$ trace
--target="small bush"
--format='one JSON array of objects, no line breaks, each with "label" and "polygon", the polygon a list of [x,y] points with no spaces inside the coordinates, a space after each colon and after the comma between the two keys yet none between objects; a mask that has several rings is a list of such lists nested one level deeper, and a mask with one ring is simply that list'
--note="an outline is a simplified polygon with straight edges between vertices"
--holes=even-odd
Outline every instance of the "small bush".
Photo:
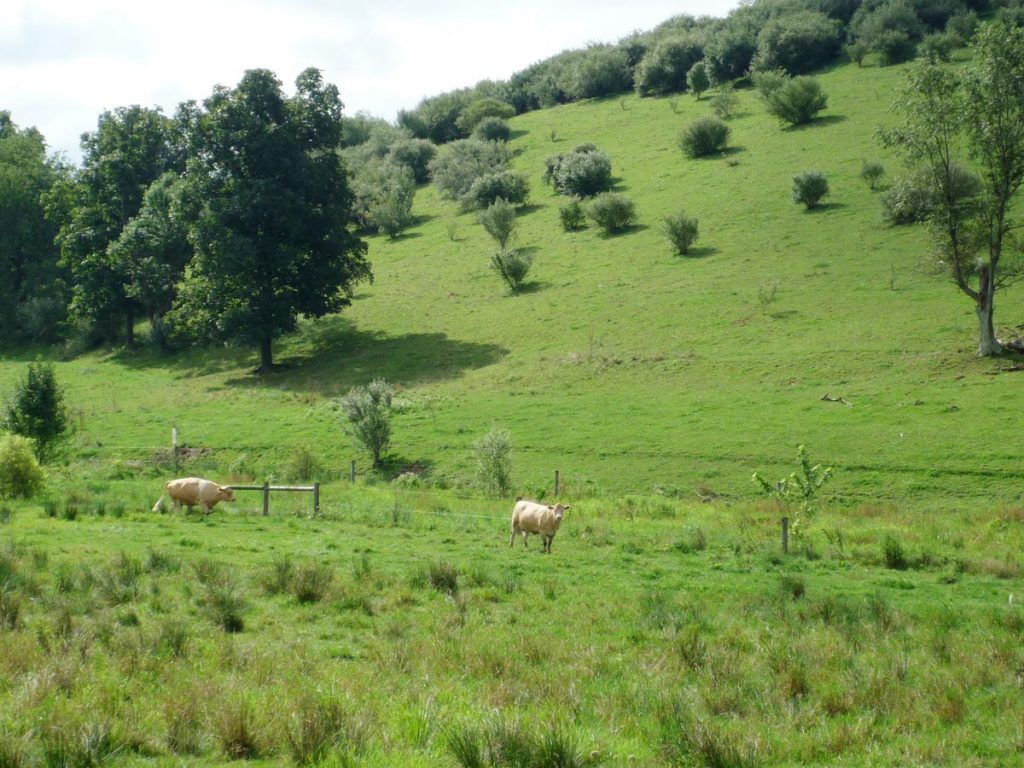
[{"label": "small bush", "polygon": [[755,71],[751,76],[754,86],[762,100],[766,102],[772,95],[790,80],[789,76],[784,70],[778,69],[767,69],[763,70]]},{"label": "small bush", "polygon": [[869,52],[868,46],[861,42],[854,42],[844,46],[844,51],[848,59],[859,67],[863,66],[863,61]]},{"label": "small bush", "polygon": [[261,584],[266,594],[271,595],[281,594],[288,591],[295,570],[293,561],[287,554],[275,558],[271,565],[261,578]]},{"label": "small bush", "polygon": [[710,104],[712,110],[718,118],[723,120],[730,119],[735,111],[738,102],[738,98],[731,84],[725,84],[720,86],[714,96],[711,97]]},{"label": "small bush", "polygon": [[586,210],[588,217],[592,220],[608,235],[623,231],[634,224],[637,219],[634,203],[628,198],[618,193],[607,192],[599,195],[588,205]]},{"label": "small bush", "polygon": [[578,197],[591,197],[611,189],[612,183],[610,158],[591,143],[575,147],[571,152],[552,156],[547,159],[545,173],[543,179],[546,184],[551,184],[558,193]]},{"label": "small bush", "polygon": [[505,250],[514,234],[517,223],[515,208],[513,204],[507,200],[499,197],[478,215],[478,219],[480,223],[496,242],[500,250]]},{"label": "small bush", "polygon": [[892,224],[901,225],[927,220],[930,216],[934,205],[934,197],[928,177],[923,172],[896,179],[882,195],[881,200],[884,218]]},{"label": "small bush", "polygon": [[486,117],[477,126],[473,132],[473,137],[485,141],[495,141],[506,142],[510,139],[511,133],[511,129],[506,121],[498,117]]},{"label": "small bush", "polygon": [[529,195],[529,185],[524,174],[508,170],[503,170],[493,173],[483,175],[474,180],[463,200],[464,207],[471,209],[483,209],[491,205],[499,199],[503,199],[511,204],[520,205],[525,203]]},{"label": "small bush", "polygon": [[939,62],[945,63],[950,61],[953,51],[958,47],[959,39],[954,35],[943,33],[937,33],[925,37],[918,46],[917,55],[934,63]]},{"label": "small bush", "polygon": [[299,446],[293,450],[285,468],[285,476],[288,480],[300,482],[311,481],[320,477],[324,474],[324,466],[320,459],[309,446]]},{"label": "small bush", "polygon": [[809,123],[821,110],[826,109],[828,98],[817,81],[812,78],[801,76],[787,81],[766,97],[767,110],[783,122],[794,126]]},{"label": "small bush", "polygon": [[666,236],[678,254],[683,255],[687,254],[690,247],[698,238],[698,220],[687,216],[685,212],[681,211],[675,215],[666,216],[663,220],[663,230]]},{"label": "small bush", "polygon": [[491,266],[497,272],[513,293],[517,292],[522,286],[532,266],[532,255],[515,249],[499,249],[492,255]]},{"label": "small bush", "polygon": [[816,207],[821,200],[829,194],[828,181],[824,174],[819,171],[807,171],[793,177],[793,183],[792,196],[795,203],[803,204],[808,210]]},{"label": "small bush", "polygon": [[909,563],[900,541],[891,534],[888,534],[883,541],[883,559],[887,568],[899,570],[905,570],[909,567]]},{"label": "small bush", "polygon": [[710,116],[706,116],[697,119],[682,130],[679,139],[679,146],[686,155],[691,158],[696,158],[708,156],[722,152],[727,144],[731,130],[720,118]]},{"label": "small bush", "polygon": [[511,436],[508,431],[494,426],[490,431],[473,443],[477,480],[487,493],[493,496],[502,496],[508,493],[511,486],[512,446]]},{"label": "small bush", "polygon": [[28,366],[25,378],[18,382],[5,410],[4,425],[10,432],[31,439],[31,448],[40,463],[45,463],[54,453],[58,445],[67,437],[71,430],[71,423],[66,406],[63,387],[57,382],[53,364],[33,363]]},{"label": "small bush", "polygon": [[891,29],[880,32],[874,42],[874,49],[878,52],[880,63],[884,66],[895,65],[914,58],[917,47],[915,40],[903,30]]},{"label": "small bush", "polygon": [[341,401],[342,408],[347,417],[351,432],[356,441],[369,451],[375,468],[380,467],[382,454],[390,444],[393,389],[390,384],[381,379],[376,379],[366,386],[354,386]]},{"label": "small bush", "polygon": [[201,605],[212,622],[227,633],[231,634],[243,631],[245,623],[244,618],[244,613],[247,609],[247,601],[239,587],[230,578],[222,578],[221,580],[207,584]]},{"label": "small bush", "polygon": [[876,190],[880,181],[885,173],[884,167],[880,162],[865,160],[862,163],[862,168],[859,176],[866,182],[872,191]]},{"label": "small bush", "polygon": [[694,93],[695,97],[699,100],[701,96],[710,86],[710,80],[707,71],[706,66],[702,61],[698,61],[691,68],[687,74],[686,79],[687,84],[690,90]]},{"label": "small bush", "polygon": [[978,26],[979,20],[977,13],[973,10],[968,12],[955,14],[948,19],[945,28],[946,33],[954,36],[963,44],[972,39]]},{"label": "small bush", "polygon": [[43,490],[45,486],[46,476],[34,454],[32,440],[19,435],[9,434],[0,437],[0,497],[7,498],[19,497],[30,498]]},{"label": "small bush", "polygon": [[559,208],[559,215],[562,228],[567,232],[581,230],[585,225],[586,214],[583,207],[579,199],[574,197],[565,205]]}]

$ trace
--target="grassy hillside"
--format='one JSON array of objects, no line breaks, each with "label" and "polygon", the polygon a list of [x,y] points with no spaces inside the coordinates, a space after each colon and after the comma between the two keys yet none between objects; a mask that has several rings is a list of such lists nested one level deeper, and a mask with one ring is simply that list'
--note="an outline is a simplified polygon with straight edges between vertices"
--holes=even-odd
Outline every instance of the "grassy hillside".
[{"label": "grassy hillside", "polygon": [[[863,158],[883,158],[890,176],[900,171],[871,138],[876,126],[892,120],[888,110],[901,70],[846,66],[821,76],[830,108],[810,126],[787,130],[767,114],[752,91],[742,91],[727,156],[688,161],[675,144],[679,129],[710,107],[688,95],[673,101],[630,97],[532,112],[513,120],[515,165],[533,180],[531,204],[521,217],[518,243],[535,255],[529,290],[511,297],[488,267],[491,244],[472,214],[460,213],[427,186],[417,196],[418,225],[396,241],[373,237],[370,251],[376,278],[343,316],[308,325],[277,347],[286,370],[263,379],[251,375],[253,355],[233,349],[186,353],[170,358],[124,353],[86,355],[58,365],[81,423],[74,455],[109,461],[151,459],[176,424],[188,444],[211,448],[214,466],[280,476],[298,447],[307,446],[330,469],[341,474],[358,454],[342,430],[333,397],[378,375],[402,387],[401,410],[394,422],[393,467],[418,464],[449,485],[472,482],[471,443],[495,424],[508,428],[515,442],[515,490],[537,493],[561,470],[568,494],[707,490],[734,498],[752,497],[749,475],[755,468],[775,476],[791,469],[797,444],[806,443],[812,457],[838,467],[832,490],[844,499],[925,508],[1018,503],[1016,376],[997,373],[1007,362],[974,359],[976,324],[972,308],[930,264],[920,227],[891,228],[881,220],[879,198],[858,177]],[[557,221],[561,200],[539,182],[545,159],[582,142],[594,142],[611,156],[618,190],[635,200],[641,223],[629,233],[605,238],[593,228],[566,235]],[[674,256],[659,229],[660,218],[682,207],[700,219],[701,237],[689,258]],[[809,213],[790,201],[791,176],[811,168],[827,173],[832,192],[824,209]],[[997,321],[1006,326],[1021,320],[1021,291],[1016,288],[997,297]],[[0,369],[0,387],[20,375],[24,360],[6,358]],[[762,306],[758,286],[778,283],[774,302]],[[853,407],[820,400],[825,393],[848,400]]]}]

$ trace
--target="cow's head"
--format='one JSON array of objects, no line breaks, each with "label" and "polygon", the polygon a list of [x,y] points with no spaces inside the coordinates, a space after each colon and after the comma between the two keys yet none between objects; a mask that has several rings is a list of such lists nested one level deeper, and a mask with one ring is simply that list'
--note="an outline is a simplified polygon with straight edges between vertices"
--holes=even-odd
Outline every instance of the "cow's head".
[{"label": "cow's head", "polygon": [[568,505],[557,504],[553,506],[548,505],[548,509],[552,511],[556,519],[560,521],[564,517],[564,512],[569,510],[572,506]]},{"label": "cow's head", "polygon": [[232,487],[228,486],[222,486],[218,485],[220,493],[220,499],[225,501],[234,502],[235,499]]}]

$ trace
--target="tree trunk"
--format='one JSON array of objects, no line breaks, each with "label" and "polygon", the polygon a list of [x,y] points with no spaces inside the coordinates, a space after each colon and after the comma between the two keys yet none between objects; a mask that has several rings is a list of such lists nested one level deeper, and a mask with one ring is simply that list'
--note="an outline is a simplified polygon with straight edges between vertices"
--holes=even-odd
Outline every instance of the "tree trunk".
[{"label": "tree trunk", "polygon": [[126,324],[125,328],[126,334],[126,346],[129,348],[133,348],[135,344],[134,329],[134,310],[129,306],[126,311]]},{"label": "tree trunk", "polygon": [[991,279],[989,270],[987,266],[981,269],[979,277],[979,288],[976,309],[979,322],[979,344],[977,356],[984,357],[1002,354],[1004,349],[995,337],[993,318],[993,304],[995,289],[994,283]]},{"label": "tree trunk", "polygon": [[260,345],[261,361],[259,371],[262,374],[270,373],[273,367],[272,354],[272,338],[268,335],[261,340]]}]

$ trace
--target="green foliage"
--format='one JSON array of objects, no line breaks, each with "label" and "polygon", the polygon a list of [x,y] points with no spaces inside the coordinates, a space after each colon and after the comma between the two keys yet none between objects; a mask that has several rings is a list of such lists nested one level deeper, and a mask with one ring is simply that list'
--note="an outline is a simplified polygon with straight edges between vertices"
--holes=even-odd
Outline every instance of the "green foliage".
[{"label": "green foliage", "polygon": [[827,179],[824,173],[812,170],[803,172],[793,177],[792,197],[794,202],[803,205],[809,210],[815,208],[821,200],[829,194],[829,188]]},{"label": "green foliage", "polygon": [[772,484],[756,471],[752,476],[752,481],[763,493],[775,499],[792,510],[791,529],[795,541],[802,542],[806,528],[817,512],[817,497],[821,488],[832,476],[834,471],[832,467],[823,468],[820,464],[811,465],[804,446],[800,445],[797,450],[798,470]]},{"label": "green foliage", "polygon": [[513,447],[510,433],[506,430],[495,426],[488,432],[473,443],[473,451],[476,468],[476,478],[482,488],[491,496],[505,496],[511,487],[512,451]]},{"label": "green foliage", "polygon": [[880,197],[884,218],[891,223],[897,225],[925,221],[930,217],[934,203],[934,194],[930,179],[925,173],[917,172],[896,178]]},{"label": "green foliage", "polygon": [[727,23],[709,35],[704,47],[704,51],[712,81],[717,84],[721,84],[733,81],[744,76],[749,72],[752,60],[757,50],[757,28],[746,25]]},{"label": "green foliage", "polygon": [[504,143],[479,141],[475,138],[451,143],[442,148],[430,163],[430,173],[434,184],[441,196],[450,200],[461,201],[467,196],[473,184],[478,178],[497,173],[505,169],[510,159],[509,149]]},{"label": "green foliage", "polygon": [[62,441],[66,439],[72,429],[67,411],[63,386],[58,383],[53,365],[44,363],[30,363],[24,379],[19,380],[4,409],[4,427],[12,433],[31,439],[35,454],[41,464],[52,458]]},{"label": "green foliage", "polygon": [[499,275],[513,293],[517,292],[521,289],[532,266],[533,257],[530,253],[515,249],[497,249],[491,257],[491,266]]},{"label": "green foliage", "polygon": [[408,130],[417,138],[430,140],[436,144],[443,144],[467,137],[472,128],[465,128],[460,122],[463,111],[470,107],[473,97],[468,88],[441,94],[423,99],[413,111],[399,111],[398,120],[399,124]]},{"label": "green foliage", "polygon": [[499,197],[483,211],[478,216],[479,222],[495,241],[501,251],[505,250],[513,236],[517,225],[515,206],[507,200]]},{"label": "green foliage", "polygon": [[353,387],[341,401],[342,408],[348,420],[351,433],[358,443],[370,452],[374,468],[380,467],[382,454],[390,444],[393,389],[391,385],[382,379],[375,379],[369,385]]},{"label": "green foliage", "polygon": [[936,33],[925,36],[917,48],[917,55],[932,62],[940,62],[945,63],[950,61],[953,52],[958,46],[958,39],[954,36],[943,33]]},{"label": "green foliage", "polygon": [[586,214],[580,199],[576,197],[572,197],[569,202],[559,208],[559,216],[561,225],[564,231],[568,232],[581,230],[585,225]]},{"label": "green foliage", "polygon": [[436,146],[428,140],[422,139],[402,139],[390,145],[386,159],[390,163],[408,167],[412,171],[416,184],[422,184],[430,179],[429,164],[436,153]]},{"label": "green foliage", "polygon": [[870,51],[867,45],[860,42],[853,42],[844,46],[844,52],[849,60],[854,63],[859,67],[861,67],[865,58]]},{"label": "green foliage", "polygon": [[612,189],[611,162],[608,155],[590,143],[575,147],[571,152],[551,156],[546,160],[545,167],[544,182],[551,185],[560,194],[578,197],[591,197]]},{"label": "green foliage", "polygon": [[691,158],[698,158],[720,153],[726,148],[731,130],[721,119],[711,116],[704,116],[693,121],[680,132],[678,143],[685,155]]},{"label": "green foliage", "polygon": [[710,103],[712,110],[718,118],[725,120],[730,119],[735,111],[738,103],[738,98],[731,84],[726,84],[719,87],[716,92],[711,98]]},{"label": "green foliage", "polygon": [[710,79],[707,73],[706,65],[703,61],[699,61],[691,67],[686,77],[687,86],[698,100],[701,96],[710,86]]},{"label": "green foliage", "polygon": [[883,559],[887,568],[898,570],[906,570],[909,566],[909,562],[904,551],[903,547],[898,538],[890,533],[885,536],[882,546],[883,555]]},{"label": "green foliage", "polygon": [[860,173],[860,178],[865,181],[870,189],[874,192],[878,187],[879,183],[885,174],[885,168],[881,162],[866,159],[862,161],[862,167]]},{"label": "green foliage", "polygon": [[751,78],[754,86],[762,100],[767,103],[769,98],[778,90],[790,80],[790,76],[783,70],[779,69],[765,69],[753,72]]},{"label": "green foliage", "polygon": [[799,125],[807,123],[814,119],[820,111],[826,108],[828,98],[816,79],[800,76],[787,81],[769,94],[766,100],[766,105],[769,112],[783,122],[792,125]]},{"label": "green foliage", "polygon": [[572,99],[597,98],[616,94],[629,90],[632,84],[632,71],[624,52],[612,46],[602,45],[593,45],[581,53],[571,71],[566,90]]},{"label": "green foliage", "polygon": [[362,228],[378,231],[392,237],[396,237],[413,223],[412,207],[415,193],[415,173],[409,166],[390,161],[382,161],[373,159],[355,166],[350,183],[353,195],[352,211]]},{"label": "green foliage", "polygon": [[791,74],[799,74],[817,69],[834,60],[839,53],[841,37],[841,23],[813,9],[784,14],[766,23],[757,35],[758,47],[752,62],[753,70],[781,69]]},{"label": "green foliage", "polygon": [[691,35],[687,34],[663,39],[647,52],[637,67],[635,75],[635,86],[638,93],[643,96],[683,91],[687,86],[687,74],[703,57],[703,50],[698,39]]},{"label": "green foliage", "polygon": [[527,201],[529,194],[529,185],[524,174],[517,171],[503,170],[497,172],[484,175],[475,179],[462,201],[464,207],[474,209],[487,208],[501,198],[511,205],[522,205]]},{"label": "green foliage", "polygon": [[977,29],[979,23],[978,14],[973,10],[962,13],[955,14],[949,18],[946,24],[945,31],[949,34],[953,36],[963,45],[972,39]]},{"label": "green foliage", "polygon": [[485,141],[494,141],[507,142],[510,138],[511,134],[511,130],[507,122],[503,119],[496,117],[489,117],[483,119],[474,130],[472,136],[477,139]]},{"label": "green foliage", "polygon": [[917,54],[917,42],[907,33],[901,30],[891,29],[879,33],[874,39],[873,48],[879,55],[879,62],[884,66],[892,66],[910,60]]},{"label": "green foliage", "polygon": [[493,97],[485,97],[474,101],[463,109],[458,119],[458,127],[466,134],[473,133],[484,120],[495,119],[503,122],[513,117],[516,112],[514,107],[505,102]]},{"label": "green foliage", "polygon": [[596,196],[586,207],[587,216],[596,223],[607,236],[626,230],[636,222],[637,216],[634,202],[622,194],[611,192],[606,192]]},{"label": "green foliage", "polygon": [[688,217],[684,210],[679,213],[667,216],[663,220],[663,232],[677,253],[681,255],[687,254],[691,245],[698,239],[698,220],[694,217]]},{"label": "green foliage", "polygon": [[33,453],[34,443],[27,438],[17,435],[7,434],[0,437],[0,498],[14,498],[18,497],[31,498],[43,490],[46,483],[46,476]]}]

